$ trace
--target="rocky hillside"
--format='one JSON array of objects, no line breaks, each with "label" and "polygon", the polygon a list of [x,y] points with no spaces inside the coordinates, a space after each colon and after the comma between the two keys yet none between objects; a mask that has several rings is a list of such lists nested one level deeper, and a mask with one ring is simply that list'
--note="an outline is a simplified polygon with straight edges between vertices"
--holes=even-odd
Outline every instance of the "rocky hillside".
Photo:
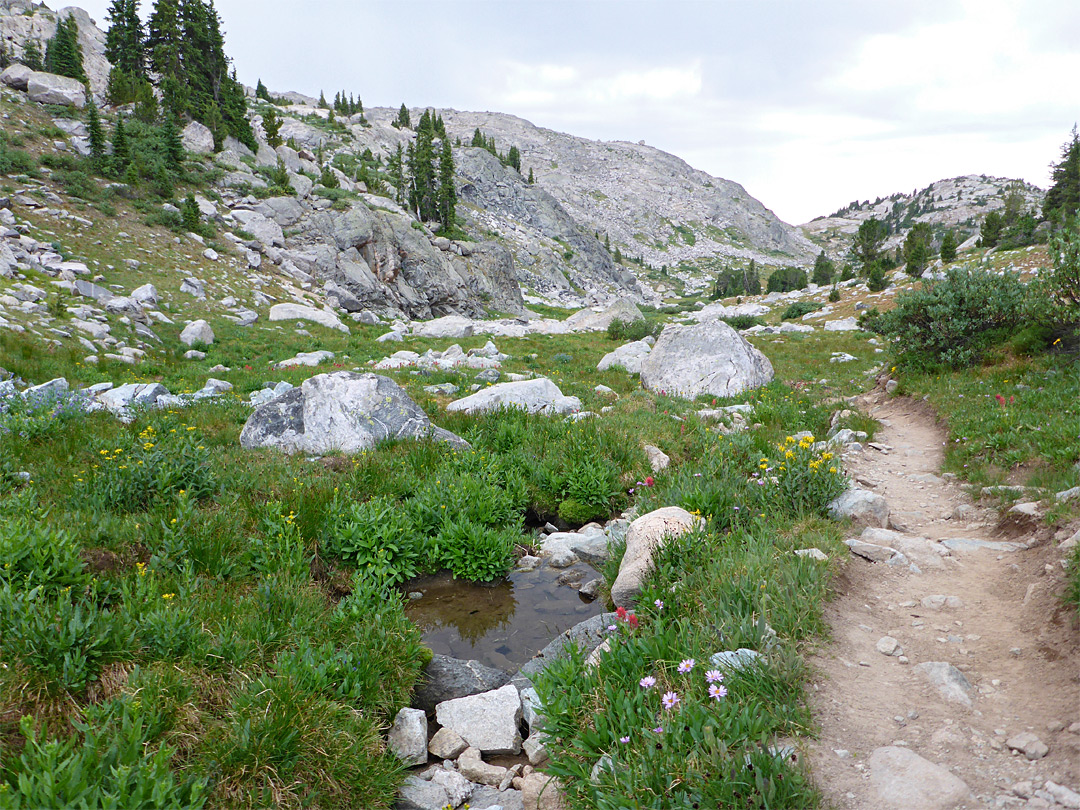
[{"label": "rocky hillside", "polygon": [[844,258],[850,250],[854,236],[863,220],[876,218],[887,223],[892,234],[885,246],[888,250],[902,243],[913,223],[927,222],[937,231],[949,228],[959,230],[958,242],[978,234],[981,222],[989,212],[1004,209],[1008,196],[1017,194],[1023,210],[1040,207],[1046,192],[1024,181],[981,175],[968,175],[934,182],[925,188],[908,194],[898,193],[871,201],[856,201],[830,215],[817,218],[800,226],[805,234],[835,258]]},{"label": "rocky hillside", "polygon": [[9,54],[17,58],[21,57],[28,42],[35,41],[38,45],[40,53],[44,54],[48,40],[56,33],[57,22],[74,15],[79,31],[79,42],[84,58],[84,68],[95,96],[103,97],[106,87],[111,66],[104,56],[105,44],[105,34],[85,10],[77,7],[67,7],[55,12],[31,0],[0,0],[0,38]]}]

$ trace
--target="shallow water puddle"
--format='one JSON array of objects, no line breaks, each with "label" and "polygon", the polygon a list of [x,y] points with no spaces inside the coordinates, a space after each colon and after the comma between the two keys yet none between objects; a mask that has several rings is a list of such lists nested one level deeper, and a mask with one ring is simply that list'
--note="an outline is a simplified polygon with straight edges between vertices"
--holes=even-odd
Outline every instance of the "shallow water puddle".
[{"label": "shallow water puddle", "polygon": [[407,603],[406,614],[422,629],[424,642],[436,653],[463,659],[475,659],[488,666],[513,673],[559,634],[582,621],[603,611],[601,600],[587,601],[567,581],[583,583],[600,576],[590,565],[578,564],[559,571],[544,567],[528,571],[515,571],[497,585],[487,586],[454,580],[447,572],[411,581],[407,586],[407,591],[423,593],[423,597]]}]

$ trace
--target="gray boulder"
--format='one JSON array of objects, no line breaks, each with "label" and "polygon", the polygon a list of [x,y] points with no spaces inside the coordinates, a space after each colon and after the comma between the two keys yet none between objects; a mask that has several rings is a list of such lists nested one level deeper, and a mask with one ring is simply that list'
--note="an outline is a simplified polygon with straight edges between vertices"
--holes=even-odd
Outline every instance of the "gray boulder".
[{"label": "gray boulder", "polygon": [[450,403],[447,407],[447,411],[459,411],[470,414],[508,408],[514,408],[524,410],[529,413],[554,414],[566,414],[581,410],[581,401],[576,397],[564,396],[558,386],[546,377],[530,380],[497,384],[462,399]]},{"label": "gray boulder", "polygon": [[634,302],[626,298],[621,298],[608,308],[598,311],[591,309],[582,310],[570,316],[565,322],[568,331],[605,331],[613,321],[618,320],[628,323],[639,320],[644,320],[644,316]]},{"label": "gray boulder", "polygon": [[253,210],[237,209],[232,211],[233,218],[260,243],[268,247],[284,247],[284,237],[281,225],[263,214]]},{"label": "gray boulder", "polygon": [[975,691],[973,686],[957,668],[945,662],[927,662],[916,665],[914,669],[930,683],[946,701],[958,703],[968,708],[972,706],[971,696]]},{"label": "gray boulder", "polygon": [[775,374],[769,360],[726,323],[716,320],[692,326],[668,325],[641,366],[641,381],[646,389],[692,399],[700,394],[728,397],[768,384]]},{"label": "gray boulder", "polygon": [[197,154],[209,154],[213,153],[215,145],[213,134],[211,130],[200,122],[192,121],[184,129],[181,137],[184,148],[188,151]]},{"label": "gray boulder", "polygon": [[213,330],[208,322],[200,319],[192,322],[185,327],[182,331],[179,338],[180,342],[189,347],[199,343],[208,345],[213,344],[215,338]]},{"label": "gray boulder", "polygon": [[383,439],[428,438],[448,442],[458,447],[468,447],[467,443],[459,437],[434,425],[426,415],[392,379],[378,375],[343,371],[311,377],[300,386],[257,408],[245,424],[240,439],[244,448],[275,447],[287,453],[300,452],[317,455],[338,451],[351,454],[370,449]]},{"label": "gray boulder", "polygon": [[571,645],[580,649],[587,655],[603,643],[607,635],[606,628],[617,621],[616,613],[603,613],[581,622],[558,636],[534,657],[523,665],[513,679],[513,683],[522,692],[523,701],[534,703],[531,715],[529,708],[525,709],[530,727],[534,728],[541,722],[538,711],[539,700],[532,689],[531,678],[552,662],[567,657]]},{"label": "gray boulder", "polygon": [[652,348],[645,340],[625,344],[604,356],[596,368],[601,372],[617,366],[622,368],[632,375],[640,373],[642,365],[651,352]]},{"label": "gray boulder", "polygon": [[652,568],[653,554],[664,541],[701,528],[704,524],[704,520],[679,507],[664,507],[637,518],[629,527],[626,537],[626,548],[616,580],[611,589],[612,600],[617,607],[628,607],[634,604],[646,577]]},{"label": "gray boulder", "polygon": [[398,711],[388,736],[388,744],[391,751],[408,767],[427,764],[428,755],[428,727],[427,716],[424,711],[406,707]]},{"label": "gray boulder", "polygon": [[73,106],[80,109],[85,106],[86,90],[85,86],[78,80],[45,72],[32,72],[27,79],[27,90],[30,100],[39,103],[66,106]]},{"label": "gray boulder", "polygon": [[413,695],[412,706],[429,712],[434,711],[436,705],[445,701],[493,690],[505,685],[509,680],[509,676],[502,671],[488,667],[475,660],[463,660],[436,654],[427,666],[423,677]]},{"label": "gray boulder", "polygon": [[316,309],[312,307],[290,303],[272,305],[269,314],[269,321],[303,320],[308,321],[349,334],[349,327],[344,324],[331,312]]},{"label": "gray boulder", "polygon": [[33,74],[33,70],[20,63],[14,63],[4,70],[0,75],[0,82],[13,89],[23,91],[27,91],[29,78]]},{"label": "gray boulder", "polygon": [[829,514],[835,519],[849,518],[856,523],[869,527],[888,528],[890,510],[884,497],[867,490],[853,488],[846,491],[828,505]]},{"label": "gray boulder", "polygon": [[522,741],[519,730],[522,717],[521,697],[513,685],[508,684],[495,690],[475,695],[442,702],[436,706],[436,720],[442,727],[451,729],[457,733],[472,747],[486,754],[519,754]]}]

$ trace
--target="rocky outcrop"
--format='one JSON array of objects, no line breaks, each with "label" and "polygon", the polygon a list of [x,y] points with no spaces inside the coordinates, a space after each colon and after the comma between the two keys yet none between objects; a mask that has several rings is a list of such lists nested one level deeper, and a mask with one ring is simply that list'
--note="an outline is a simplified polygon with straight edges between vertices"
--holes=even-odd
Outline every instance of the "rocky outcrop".
[{"label": "rocky outcrop", "polygon": [[85,97],[86,93],[84,85],[79,80],[44,72],[32,72],[27,79],[27,91],[29,99],[37,103],[64,106],[72,106],[80,109],[85,106]]},{"label": "rocky outcrop", "polygon": [[334,452],[355,453],[372,448],[384,439],[431,438],[465,448],[469,446],[457,436],[432,424],[422,409],[414,403],[394,381],[378,375],[349,372],[316,375],[295,388],[258,407],[247,421],[239,438],[244,448],[271,447],[290,453],[324,454]]},{"label": "rocky outcrop", "polygon": [[447,411],[459,411],[469,414],[485,412],[505,408],[524,410],[528,413],[555,414],[564,414],[576,412],[581,409],[581,401],[576,397],[564,396],[558,386],[546,378],[497,384],[462,399],[454,401],[447,406]]},{"label": "rocky outcrop", "polygon": [[729,397],[768,384],[775,374],[768,359],[727,324],[718,320],[692,326],[669,325],[664,329],[652,350],[641,365],[641,382],[649,390],[692,399],[704,393],[720,397]]},{"label": "rocky outcrop", "polygon": [[629,607],[633,605],[653,564],[653,556],[658,547],[666,540],[702,528],[704,520],[679,507],[664,507],[636,519],[629,527],[626,537],[626,548],[615,583],[611,586],[611,599],[617,607]]},{"label": "rocky outcrop", "polygon": [[[111,65],[105,57],[105,32],[98,27],[86,11],[77,7],[68,7],[56,12],[50,10],[44,4],[25,2],[21,0],[3,0],[0,4],[0,38],[16,59],[24,55],[26,43],[36,41],[41,53],[45,54],[47,42],[55,35],[58,21],[71,16],[75,18],[79,34],[78,38],[83,57],[83,67],[88,77],[91,89],[97,99],[103,102]],[[65,104],[69,102],[45,102]]]},{"label": "rocky outcrop", "polygon": [[518,281],[542,295],[573,301],[580,299],[574,288],[582,289],[596,300],[610,300],[613,296],[629,295],[639,301],[644,300],[644,293],[631,273],[614,263],[609,253],[591,232],[584,231],[559,202],[540,186],[527,184],[516,170],[503,166],[498,159],[485,149],[469,147],[456,151],[457,169],[460,180],[460,199],[478,210],[468,209],[476,227],[493,231],[502,237],[515,253]]}]

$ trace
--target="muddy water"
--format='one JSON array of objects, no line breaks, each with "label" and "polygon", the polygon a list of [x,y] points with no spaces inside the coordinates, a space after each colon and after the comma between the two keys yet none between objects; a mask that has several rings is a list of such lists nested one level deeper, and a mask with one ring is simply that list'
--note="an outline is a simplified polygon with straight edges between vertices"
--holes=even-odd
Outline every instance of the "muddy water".
[{"label": "muddy water", "polygon": [[530,571],[515,571],[497,585],[485,586],[455,581],[448,572],[415,580],[407,585],[407,591],[423,593],[423,597],[407,604],[406,613],[422,630],[425,643],[436,653],[463,659],[475,659],[486,665],[510,672],[515,671],[549,643],[555,636],[603,610],[602,602],[584,600],[566,580],[583,583],[600,576],[590,566],[579,564],[563,570],[540,568]]}]

